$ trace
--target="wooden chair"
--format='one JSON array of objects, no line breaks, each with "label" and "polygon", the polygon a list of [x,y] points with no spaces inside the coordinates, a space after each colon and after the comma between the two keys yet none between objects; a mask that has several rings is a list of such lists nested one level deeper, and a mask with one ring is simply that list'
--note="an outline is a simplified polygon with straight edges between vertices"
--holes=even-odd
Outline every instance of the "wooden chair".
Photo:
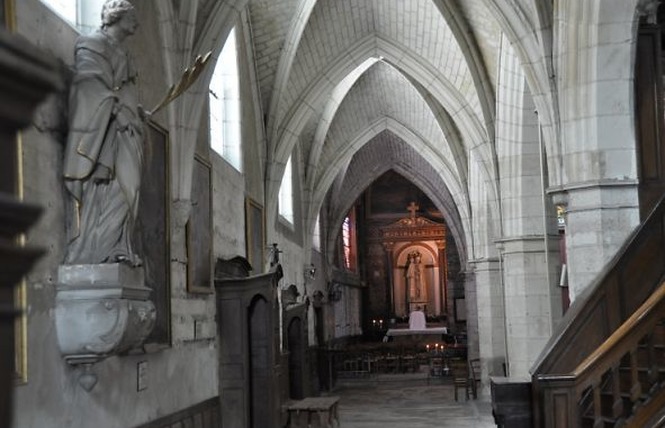
[{"label": "wooden chair", "polygon": [[478,387],[480,384],[480,359],[474,358],[467,362],[466,367],[456,364],[453,369],[453,385],[455,388],[455,401],[458,401],[459,393],[460,390],[464,390],[464,395],[467,400],[471,398],[478,399]]},{"label": "wooden chair", "polygon": [[428,385],[432,378],[443,378],[443,356],[430,356],[428,363]]},{"label": "wooden chair", "polygon": [[453,377],[454,393],[455,401],[458,401],[458,395],[460,390],[463,390],[465,395],[466,400],[469,400],[471,391],[470,388],[471,383],[469,381],[469,376],[470,378],[467,361],[462,360],[451,360],[450,363],[451,368]]},{"label": "wooden chair", "polygon": [[470,390],[474,399],[477,399],[478,393],[478,388],[480,385],[481,377],[480,361],[477,357],[468,361],[468,379]]}]

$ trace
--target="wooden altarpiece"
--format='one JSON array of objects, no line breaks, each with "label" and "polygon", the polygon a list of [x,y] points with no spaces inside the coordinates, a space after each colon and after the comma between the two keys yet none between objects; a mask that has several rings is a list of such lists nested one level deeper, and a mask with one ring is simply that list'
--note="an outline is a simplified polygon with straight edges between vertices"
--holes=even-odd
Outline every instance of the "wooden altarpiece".
[{"label": "wooden altarpiece", "polygon": [[434,260],[439,269],[438,285],[441,289],[439,305],[441,310],[441,314],[447,314],[447,268],[446,245],[446,229],[445,224],[435,222],[416,214],[417,206],[413,204],[409,207],[410,215],[380,229],[379,236],[370,239],[381,243],[386,255],[386,269],[388,273],[386,287],[386,300],[391,306],[391,313],[395,314],[397,300],[402,297],[394,295],[395,273],[398,268],[399,253],[397,249],[409,244],[416,244],[426,242],[435,242],[438,260]]}]

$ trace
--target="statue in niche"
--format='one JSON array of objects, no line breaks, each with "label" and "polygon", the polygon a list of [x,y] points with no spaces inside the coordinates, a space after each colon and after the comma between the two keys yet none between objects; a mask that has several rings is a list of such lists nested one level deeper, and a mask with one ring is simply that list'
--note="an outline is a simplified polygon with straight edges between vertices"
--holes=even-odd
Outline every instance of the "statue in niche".
[{"label": "statue in niche", "polygon": [[70,110],[69,131],[64,158],[64,179],[66,190],[72,201],[68,216],[68,246],[64,264],[126,263],[132,266],[140,266],[142,262],[133,249],[132,241],[138,206],[140,182],[143,159],[143,121],[148,115],[138,103],[137,73],[122,43],[135,32],[138,25],[135,9],[127,0],[108,0],[103,4],[101,29],[92,35],[79,37],[75,50],[75,72],[70,93]]},{"label": "statue in niche", "polygon": [[422,262],[421,252],[415,251],[408,254],[408,257],[406,273],[406,280],[409,292],[409,302],[427,302],[427,297],[426,282],[424,272],[424,266]]}]

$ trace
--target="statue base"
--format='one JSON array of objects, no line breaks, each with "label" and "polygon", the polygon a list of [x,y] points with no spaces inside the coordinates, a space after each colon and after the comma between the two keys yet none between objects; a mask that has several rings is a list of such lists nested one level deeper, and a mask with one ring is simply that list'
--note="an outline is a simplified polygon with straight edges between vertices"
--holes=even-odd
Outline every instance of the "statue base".
[{"label": "statue base", "polygon": [[110,356],[121,354],[141,345],[153,329],[156,317],[155,305],[149,300],[151,289],[144,286],[144,268],[115,263],[113,264],[81,265],[60,265],[58,274],[55,317],[59,348],[66,361],[71,364],[93,364]]},{"label": "statue base", "polygon": [[419,310],[427,314],[428,302],[429,301],[425,300],[419,301],[415,300],[411,300],[409,303],[409,313],[413,312],[414,311]]}]

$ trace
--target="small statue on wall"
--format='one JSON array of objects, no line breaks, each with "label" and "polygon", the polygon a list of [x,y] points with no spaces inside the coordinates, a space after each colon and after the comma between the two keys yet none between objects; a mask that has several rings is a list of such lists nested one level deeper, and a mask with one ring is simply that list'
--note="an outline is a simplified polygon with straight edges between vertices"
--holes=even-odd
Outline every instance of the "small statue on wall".
[{"label": "small statue on wall", "polygon": [[122,42],[134,33],[138,25],[134,6],[126,0],[106,0],[102,10],[102,28],[92,35],[79,37],[75,50],[76,69],[70,93],[70,123],[64,161],[64,178],[67,191],[72,200],[72,208],[68,216],[69,240],[65,264],[91,264],[123,262],[133,266],[141,266],[141,260],[133,249],[132,238],[138,207],[140,182],[143,159],[143,122],[147,114],[138,103],[137,74]]}]

